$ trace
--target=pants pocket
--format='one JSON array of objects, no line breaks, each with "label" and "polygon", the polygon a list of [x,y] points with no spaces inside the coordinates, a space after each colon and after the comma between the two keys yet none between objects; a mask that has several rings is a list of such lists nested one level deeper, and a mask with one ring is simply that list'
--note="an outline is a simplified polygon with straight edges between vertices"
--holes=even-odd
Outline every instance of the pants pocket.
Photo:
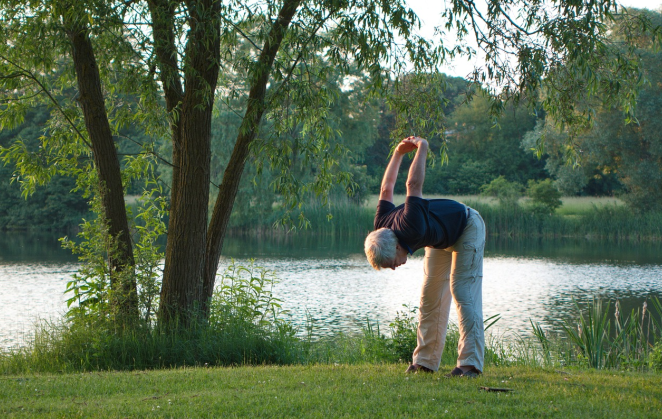
[{"label": "pants pocket", "polygon": [[467,269],[472,270],[476,267],[478,249],[476,249],[475,245],[471,243],[465,243],[463,246],[463,256],[462,258],[463,262],[463,266]]}]

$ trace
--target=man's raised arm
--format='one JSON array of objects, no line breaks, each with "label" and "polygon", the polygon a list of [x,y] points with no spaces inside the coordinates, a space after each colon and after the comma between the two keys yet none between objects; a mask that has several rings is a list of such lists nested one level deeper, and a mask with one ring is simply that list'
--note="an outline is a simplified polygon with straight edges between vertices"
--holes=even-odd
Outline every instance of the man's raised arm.
[{"label": "man's raised arm", "polygon": [[407,195],[422,197],[422,187],[425,175],[425,164],[427,155],[428,145],[427,141],[421,138],[415,137],[408,137],[400,142],[396,148],[384,174],[381,186],[379,199],[393,202],[393,192],[402,158],[406,154],[418,148],[418,150],[409,172],[407,183]]},{"label": "man's raised arm", "polygon": [[399,152],[398,150],[405,140],[403,140],[396,148],[391,159],[388,164],[383,177],[380,189],[380,194],[379,199],[388,201],[392,203],[393,201],[393,192],[399,169],[404,153]]},{"label": "man's raised arm", "polygon": [[417,150],[416,154],[410,167],[406,185],[407,187],[407,196],[413,196],[421,198],[423,197],[422,193],[425,176],[427,152],[428,152],[428,142],[424,139],[417,137],[409,137],[412,139],[408,139]]}]

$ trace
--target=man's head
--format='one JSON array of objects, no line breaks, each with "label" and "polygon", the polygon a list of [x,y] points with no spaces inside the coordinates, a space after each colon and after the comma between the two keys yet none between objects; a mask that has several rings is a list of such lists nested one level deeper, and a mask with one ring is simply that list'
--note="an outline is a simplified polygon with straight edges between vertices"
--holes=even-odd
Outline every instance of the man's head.
[{"label": "man's head", "polygon": [[394,232],[387,228],[381,228],[370,233],[366,238],[364,247],[367,258],[370,264],[377,270],[384,268],[394,269],[407,262],[407,250],[401,247]]}]

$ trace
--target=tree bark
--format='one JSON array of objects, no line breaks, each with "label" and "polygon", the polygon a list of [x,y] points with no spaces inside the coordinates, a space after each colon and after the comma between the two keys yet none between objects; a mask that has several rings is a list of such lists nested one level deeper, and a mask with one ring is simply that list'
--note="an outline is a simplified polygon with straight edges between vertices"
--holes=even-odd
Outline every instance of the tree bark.
[{"label": "tree bark", "polygon": [[[172,158],[171,211],[177,204],[176,200],[179,193],[179,176],[182,140],[182,126],[179,122],[181,114],[181,106],[183,99],[183,90],[178,65],[178,53],[175,41],[175,11],[178,2],[167,0],[150,0],[148,4],[152,21],[152,26],[155,50],[159,69],[159,75],[163,86],[166,105],[166,109],[170,117],[170,123],[172,147]],[[169,221],[174,218],[171,212]]]},{"label": "tree bark", "polygon": [[211,124],[214,95],[219,72],[220,46],[219,2],[209,0],[187,1],[189,31],[184,60],[184,89],[178,123],[181,134],[180,154],[177,163],[179,170],[178,178],[173,180],[173,197],[171,203],[170,220],[159,311],[159,320],[166,324],[178,320],[185,326],[202,310],[202,291],[206,240],[210,177],[211,151]]},{"label": "tree bark", "polygon": [[210,223],[206,247],[203,292],[203,308],[206,315],[209,310],[209,302],[212,296],[220,256],[222,250],[223,242],[241,178],[249,152],[250,145],[256,137],[261,119],[265,109],[265,99],[268,79],[276,56],[293,17],[302,0],[286,0],[283,5],[275,22],[272,27],[259,57],[251,85],[247,107],[232,154],[222,180]]},{"label": "tree bark", "polygon": [[78,100],[81,106],[93,153],[96,170],[100,181],[100,193],[104,215],[108,224],[108,231],[117,246],[116,252],[109,248],[109,260],[111,288],[112,289],[111,304],[120,314],[128,316],[128,319],[137,319],[139,314],[136,282],[133,271],[135,265],[125,205],[120,166],[105,107],[99,71],[87,27],[78,21],[67,21],[67,34],[71,43],[73,60],[77,79],[79,94]]}]

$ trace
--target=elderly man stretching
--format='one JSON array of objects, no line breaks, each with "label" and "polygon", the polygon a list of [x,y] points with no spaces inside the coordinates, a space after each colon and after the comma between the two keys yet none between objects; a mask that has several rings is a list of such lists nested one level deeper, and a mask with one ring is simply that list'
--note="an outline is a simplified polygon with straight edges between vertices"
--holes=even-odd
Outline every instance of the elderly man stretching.
[{"label": "elderly man stretching", "polygon": [[[386,268],[394,269],[407,262],[407,255],[425,246],[424,279],[421,295],[417,336],[417,346],[413,354],[413,361],[406,372],[433,372],[438,370],[443,352],[447,330],[451,300],[455,299],[458,316],[460,336],[457,365],[447,376],[475,377],[482,373],[484,361],[484,331],[482,305],[483,256],[485,240],[485,223],[478,212],[456,201],[444,199],[423,199],[422,194],[425,173],[428,144],[426,140],[418,137],[408,137],[398,144],[384,174],[374,224],[375,230],[368,235],[365,241],[365,251],[369,262],[375,269]],[[393,204],[393,190],[403,156],[413,150],[417,152],[410,167],[407,182],[407,196],[404,204],[397,207]]]}]

